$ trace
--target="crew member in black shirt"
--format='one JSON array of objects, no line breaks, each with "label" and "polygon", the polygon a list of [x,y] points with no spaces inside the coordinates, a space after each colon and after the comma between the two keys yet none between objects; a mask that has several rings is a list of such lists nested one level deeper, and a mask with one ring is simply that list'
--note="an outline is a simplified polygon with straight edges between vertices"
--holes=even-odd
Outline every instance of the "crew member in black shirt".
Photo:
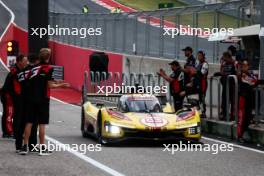
[{"label": "crew member in black shirt", "polygon": [[158,75],[159,75],[164,78],[164,79],[170,83],[170,90],[171,96],[173,96],[174,103],[174,107],[175,111],[176,112],[182,108],[183,106],[183,102],[185,95],[184,78],[184,74],[182,71],[182,69],[178,61],[174,60],[176,61],[174,61],[168,64],[170,65],[173,72],[169,77],[162,68],[158,73]]},{"label": "crew member in black shirt", "polygon": [[227,81],[228,81],[227,79],[229,75],[236,75],[236,71],[235,62],[232,57],[232,55],[228,52],[224,52],[222,57],[221,60],[220,72],[221,78],[220,80],[222,85],[222,105],[221,103],[222,110],[220,119],[225,121],[227,113],[229,113],[229,108],[227,109],[226,107],[230,107],[226,105],[226,91],[229,91],[229,96],[231,108],[231,116],[230,121],[234,120],[234,95],[233,97],[234,91],[234,81],[232,80],[229,81],[229,90],[226,89]]},{"label": "crew member in black shirt", "polygon": [[186,64],[185,62],[184,68],[191,67],[195,67],[196,65],[196,60],[194,56],[193,55],[193,49],[190,47],[188,46],[183,49],[181,50],[184,51],[184,54],[187,59],[186,60]]},{"label": "crew member in black shirt", "polygon": [[[40,61],[37,55],[31,53],[31,54],[28,55],[29,64],[21,71],[17,74],[17,78],[20,83],[21,87],[21,92],[22,104],[21,102],[22,111],[21,120],[18,125],[19,132],[18,135],[22,142],[23,140],[24,131],[28,115],[32,110],[31,107],[32,92],[31,87],[31,80],[28,79],[31,75],[31,69],[35,67],[34,66],[39,64],[41,62]],[[39,152],[37,147],[33,147],[37,144],[37,132],[38,124],[34,123],[33,125],[32,123],[31,133],[29,139],[29,151],[34,153]],[[23,151],[19,151],[19,153],[21,152]]]},{"label": "crew member in black shirt", "polygon": [[53,81],[52,76],[53,68],[49,64],[51,54],[51,50],[47,48],[40,49],[39,57],[40,63],[35,65],[31,69],[29,78],[29,90],[30,94],[29,99],[30,103],[29,104],[29,108],[27,116],[26,125],[24,133],[24,145],[22,149],[21,154],[28,154],[28,147],[29,137],[31,133],[32,124],[36,123],[39,127],[39,140],[40,146],[45,148],[40,148],[41,152],[38,154],[43,155],[49,155],[50,151],[44,146],[45,142],[45,127],[49,122],[49,116],[50,92],[50,88],[66,87],[70,86],[66,83]]},{"label": "crew member in black shirt", "polygon": [[[10,68],[10,71],[7,76],[2,89],[3,96],[2,96],[4,108],[3,107],[4,113],[3,117],[6,118],[2,120],[2,126],[4,131],[9,131],[10,133],[11,127],[14,134],[14,136],[16,140],[16,150],[18,151],[21,149],[22,145],[22,136],[23,132],[19,136],[21,128],[20,127],[22,115],[22,107],[21,86],[17,79],[17,73],[18,73],[25,68],[28,63],[27,57],[21,54],[21,55],[17,56],[16,60],[16,64]],[[12,122],[13,119],[13,124]]]}]

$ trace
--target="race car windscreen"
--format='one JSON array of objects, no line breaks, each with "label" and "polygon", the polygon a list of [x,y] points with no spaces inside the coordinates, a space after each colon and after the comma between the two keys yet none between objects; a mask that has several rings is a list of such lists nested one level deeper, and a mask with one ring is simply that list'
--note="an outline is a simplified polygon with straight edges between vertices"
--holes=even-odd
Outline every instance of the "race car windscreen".
[{"label": "race car windscreen", "polygon": [[153,97],[146,98],[144,97],[130,97],[122,101],[121,104],[122,111],[129,112],[161,112],[161,107],[159,102],[157,98]]}]

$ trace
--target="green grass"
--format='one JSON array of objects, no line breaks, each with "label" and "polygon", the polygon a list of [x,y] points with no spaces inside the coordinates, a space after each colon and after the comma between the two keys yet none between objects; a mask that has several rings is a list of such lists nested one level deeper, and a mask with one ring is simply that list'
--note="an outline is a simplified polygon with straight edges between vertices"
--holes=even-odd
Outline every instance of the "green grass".
[{"label": "green grass", "polygon": [[184,6],[186,5],[176,0],[115,0],[118,1],[120,3],[133,8],[137,10],[154,10],[158,9],[158,4],[161,3],[173,3],[175,8],[176,7]]},{"label": "green grass", "polygon": [[[161,3],[174,3],[174,7],[183,7],[187,5],[175,0],[115,0],[120,3],[133,8],[140,11],[145,10],[143,11],[153,10],[157,10],[158,8],[158,4]],[[198,14],[198,27],[203,28],[213,28],[214,26],[214,12],[202,12]],[[221,13],[219,15],[219,27],[222,28],[236,28],[237,26],[237,19],[234,17]],[[193,23],[192,18],[192,14],[184,14],[180,16],[180,24],[185,25],[191,25],[191,27]],[[166,20],[170,21],[175,22],[175,16],[166,16],[165,19]],[[245,21],[245,25],[249,25],[247,21]]]}]

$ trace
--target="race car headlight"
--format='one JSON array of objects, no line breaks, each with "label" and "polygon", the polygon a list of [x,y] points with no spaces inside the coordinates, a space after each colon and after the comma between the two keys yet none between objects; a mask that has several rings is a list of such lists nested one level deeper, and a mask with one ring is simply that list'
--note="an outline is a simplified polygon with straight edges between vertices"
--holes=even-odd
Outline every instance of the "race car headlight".
[{"label": "race car headlight", "polygon": [[121,132],[120,127],[114,126],[110,126],[110,133],[115,134],[119,134]]},{"label": "race car headlight", "polygon": [[121,128],[120,127],[109,124],[108,123],[105,127],[105,131],[108,133],[115,134],[120,134],[121,132]]}]

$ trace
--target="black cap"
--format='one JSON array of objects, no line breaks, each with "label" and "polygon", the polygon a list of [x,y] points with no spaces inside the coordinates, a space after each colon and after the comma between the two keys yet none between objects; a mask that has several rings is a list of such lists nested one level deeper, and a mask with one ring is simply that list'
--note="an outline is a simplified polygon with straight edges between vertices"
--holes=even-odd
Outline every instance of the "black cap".
[{"label": "black cap", "polygon": [[173,65],[178,66],[180,65],[178,61],[177,60],[173,60],[173,61],[169,63],[169,65]]},{"label": "black cap", "polygon": [[193,52],[193,49],[190,47],[188,46],[183,49],[181,50],[184,51],[189,51]]},{"label": "black cap", "polygon": [[228,50],[235,51],[236,51],[236,47],[232,45],[231,44],[228,48]]}]

